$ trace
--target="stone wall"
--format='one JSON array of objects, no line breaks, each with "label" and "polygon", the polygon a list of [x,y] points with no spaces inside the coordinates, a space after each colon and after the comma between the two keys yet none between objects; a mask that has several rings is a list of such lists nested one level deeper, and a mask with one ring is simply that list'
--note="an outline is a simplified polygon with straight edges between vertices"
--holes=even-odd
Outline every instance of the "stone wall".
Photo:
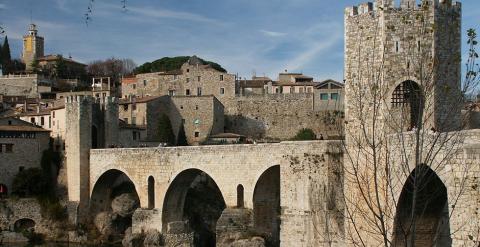
[{"label": "stone wall", "polygon": [[236,99],[226,103],[225,108],[226,120],[225,127],[225,131],[240,134],[258,139],[287,140],[295,136],[297,132],[303,128],[309,128],[313,130],[319,139],[321,134],[325,138],[339,136],[343,128],[342,112],[324,111],[314,111],[314,103],[313,94],[268,94],[266,95],[256,95],[234,98]]},{"label": "stone wall", "polygon": [[51,90],[49,86],[51,82],[35,74],[30,75],[6,75],[0,77],[0,94],[8,96],[26,96],[32,98],[38,97],[40,93],[45,92],[50,92]]},{"label": "stone wall", "polygon": [[[0,159],[1,163],[0,168],[0,183],[6,185],[11,194],[13,180],[20,170],[32,168],[41,168],[41,159],[44,151],[48,149],[49,145],[49,132],[29,132],[27,133],[36,136],[32,139],[28,138],[4,138],[0,137],[0,145],[2,145],[0,155]],[[6,152],[6,144],[13,144],[12,152]]]},{"label": "stone wall", "polygon": [[235,96],[235,75],[220,72],[205,65],[191,65],[187,61],[178,72],[172,73],[154,73],[140,74],[136,75],[136,82],[130,83],[122,83],[122,96],[127,97],[131,95],[136,95],[137,97],[170,95],[171,96],[192,96],[213,95],[222,102]]}]

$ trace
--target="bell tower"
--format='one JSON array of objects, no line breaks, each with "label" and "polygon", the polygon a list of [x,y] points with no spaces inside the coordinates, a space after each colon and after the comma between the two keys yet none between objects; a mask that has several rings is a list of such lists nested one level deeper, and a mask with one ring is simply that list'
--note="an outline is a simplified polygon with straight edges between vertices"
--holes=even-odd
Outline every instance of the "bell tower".
[{"label": "bell tower", "polygon": [[36,25],[32,23],[29,27],[28,34],[23,37],[23,46],[22,59],[23,63],[25,63],[27,71],[33,71],[32,63],[40,57],[44,57],[44,38],[38,35],[38,31]]}]

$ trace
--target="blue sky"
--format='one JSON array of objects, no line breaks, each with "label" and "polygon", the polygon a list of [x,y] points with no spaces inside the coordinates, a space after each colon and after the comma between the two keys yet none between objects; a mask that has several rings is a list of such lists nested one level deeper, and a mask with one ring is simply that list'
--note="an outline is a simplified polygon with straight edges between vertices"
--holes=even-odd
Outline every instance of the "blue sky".
[{"label": "blue sky", "polygon": [[[286,69],[292,72],[301,72],[314,76],[316,80],[331,78],[342,81],[343,75],[343,13],[344,7],[357,4],[364,1],[350,0],[127,0],[128,10],[122,11],[120,0],[95,0],[94,10],[91,21],[87,27],[84,20],[89,0],[0,0],[0,23],[5,26],[14,57],[19,57],[21,52],[21,38],[26,32],[32,11],[33,21],[38,25],[40,35],[45,37],[45,53],[71,54],[74,59],[84,62],[111,57],[131,58],[138,64],[157,59],[165,56],[196,55],[219,63],[231,73],[237,73],[243,77],[250,77],[254,71],[259,75],[266,75],[275,79],[278,73]],[[463,30],[472,27],[480,31],[480,0],[463,0]]]}]

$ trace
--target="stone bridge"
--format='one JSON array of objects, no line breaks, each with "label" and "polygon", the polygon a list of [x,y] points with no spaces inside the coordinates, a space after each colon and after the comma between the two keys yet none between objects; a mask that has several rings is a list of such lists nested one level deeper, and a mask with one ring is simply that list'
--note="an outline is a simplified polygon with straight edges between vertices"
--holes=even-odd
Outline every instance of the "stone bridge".
[{"label": "stone bridge", "polygon": [[[135,215],[142,215],[141,220],[132,219],[134,232],[151,229],[156,229],[165,233],[178,233],[178,224],[195,221],[194,214],[202,214],[203,219],[207,218],[212,220],[206,225],[217,227],[238,224],[234,215],[240,210],[252,215],[240,228],[245,229],[253,227],[256,231],[268,236],[274,241],[281,241],[281,246],[314,246],[321,242],[328,241],[323,237],[328,235],[330,243],[342,238],[343,220],[337,215],[343,208],[341,199],[342,193],[342,164],[341,143],[337,141],[308,141],[306,142],[285,142],[274,144],[209,146],[161,148],[118,149],[99,149],[90,151],[90,208],[99,211],[107,209],[115,192],[114,187],[128,181],[133,185],[140,202],[141,209],[137,209]],[[196,212],[200,208],[220,208],[220,212]],[[189,206],[193,201],[195,208],[193,214]],[[192,189],[200,195],[193,195],[189,193]]]}]

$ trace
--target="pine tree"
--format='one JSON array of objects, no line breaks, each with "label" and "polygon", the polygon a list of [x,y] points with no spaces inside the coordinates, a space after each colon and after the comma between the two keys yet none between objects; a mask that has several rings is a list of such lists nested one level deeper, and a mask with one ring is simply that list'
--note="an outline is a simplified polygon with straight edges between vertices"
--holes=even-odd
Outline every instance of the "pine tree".
[{"label": "pine tree", "polygon": [[181,124],[178,135],[177,142],[177,146],[188,146],[188,143],[185,131],[184,124]]},{"label": "pine tree", "polygon": [[11,53],[7,36],[5,36],[5,37],[1,52],[2,56],[2,66],[4,74],[12,73],[10,63],[11,65]]},{"label": "pine tree", "polygon": [[158,127],[158,140],[161,142],[166,143],[172,146],[175,142],[175,138],[170,120],[167,115],[163,114],[162,115],[159,120]]}]

